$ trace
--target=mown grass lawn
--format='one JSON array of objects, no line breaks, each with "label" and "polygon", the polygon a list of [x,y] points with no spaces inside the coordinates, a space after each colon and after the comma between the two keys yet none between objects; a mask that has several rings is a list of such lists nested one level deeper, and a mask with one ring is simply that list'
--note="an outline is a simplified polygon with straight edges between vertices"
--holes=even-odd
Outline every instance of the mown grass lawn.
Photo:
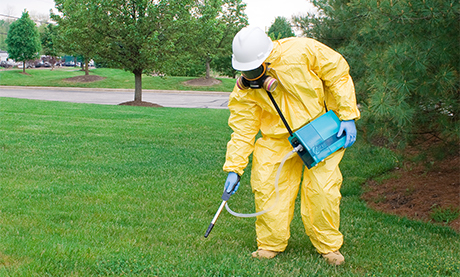
[{"label": "mown grass lawn", "polygon": [[[10,70],[4,70],[0,71],[0,86],[40,86],[63,87],[105,88],[134,89],[134,74],[120,69],[100,68],[94,68],[90,70],[90,75],[98,75],[107,78],[101,81],[86,83],[65,82],[64,79],[83,75],[85,74],[80,69],[71,67],[69,68],[57,68],[52,71],[48,68],[44,69],[26,69],[27,75],[22,74],[22,70],[18,69]],[[231,92],[235,84],[235,80],[228,78],[217,78],[223,82],[217,85],[204,87],[188,86],[182,83],[188,80],[195,79],[194,77],[174,77],[168,76],[164,77],[143,75],[142,81],[143,89],[162,90],[197,90],[216,91]]]},{"label": "mown grass lawn", "polygon": [[[228,110],[131,107],[66,103],[0,98],[0,276],[458,276],[460,270],[459,257],[460,236],[449,228],[383,214],[369,209],[360,198],[362,182],[381,174],[397,165],[397,158],[388,150],[371,146],[359,141],[347,152],[341,166],[344,175],[341,229],[345,237],[345,244],[341,250],[347,260],[343,267],[330,267],[316,253],[304,232],[298,211],[292,224],[292,237],[286,252],[271,260],[256,260],[249,257],[256,247],[254,219],[235,218],[224,210],[207,240],[203,236],[219,205],[225,174],[221,168],[225,158],[226,144],[232,131],[227,126]],[[239,190],[230,200],[233,209],[242,212],[254,211],[247,170]]]}]

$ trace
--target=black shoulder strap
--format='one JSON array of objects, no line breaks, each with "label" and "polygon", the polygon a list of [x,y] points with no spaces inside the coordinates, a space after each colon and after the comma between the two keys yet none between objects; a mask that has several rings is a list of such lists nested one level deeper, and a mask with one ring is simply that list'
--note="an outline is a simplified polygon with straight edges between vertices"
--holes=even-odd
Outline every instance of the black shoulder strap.
[{"label": "black shoulder strap", "polygon": [[286,128],[291,136],[292,136],[292,131],[285,118],[280,109],[275,100],[270,92],[266,90],[267,93],[274,106],[282,120]]}]

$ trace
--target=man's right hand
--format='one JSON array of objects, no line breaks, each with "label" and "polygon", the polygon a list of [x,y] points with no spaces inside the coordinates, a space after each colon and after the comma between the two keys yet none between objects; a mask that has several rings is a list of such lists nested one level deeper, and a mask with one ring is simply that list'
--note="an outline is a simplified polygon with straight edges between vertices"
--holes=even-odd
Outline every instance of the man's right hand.
[{"label": "man's right hand", "polygon": [[240,179],[237,173],[233,172],[230,172],[227,177],[225,184],[224,189],[227,193],[231,193],[230,192],[233,194],[238,190],[240,183],[239,181]]}]

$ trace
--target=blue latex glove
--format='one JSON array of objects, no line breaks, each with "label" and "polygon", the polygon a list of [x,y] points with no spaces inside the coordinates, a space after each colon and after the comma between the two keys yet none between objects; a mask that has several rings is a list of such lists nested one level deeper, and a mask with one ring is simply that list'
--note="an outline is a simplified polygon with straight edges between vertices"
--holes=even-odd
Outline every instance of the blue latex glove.
[{"label": "blue latex glove", "polygon": [[230,192],[231,188],[233,187],[236,182],[238,182],[232,193],[232,195],[238,190],[240,183],[238,174],[234,172],[230,172],[227,177],[225,184],[224,189],[226,192]]},{"label": "blue latex glove", "polygon": [[357,132],[355,122],[354,120],[349,120],[347,121],[342,121],[340,125],[339,131],[337,135],[337,137],[340,137],[342,134],[344,130],[346,134],[346,141],[344,147],[345,148],[352,146],[356,140]]}]

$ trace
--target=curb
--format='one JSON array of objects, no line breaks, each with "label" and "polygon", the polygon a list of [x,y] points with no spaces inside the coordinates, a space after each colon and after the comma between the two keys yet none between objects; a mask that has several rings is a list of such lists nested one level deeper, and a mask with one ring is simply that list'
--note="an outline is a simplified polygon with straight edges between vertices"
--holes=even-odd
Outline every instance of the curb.
[{"label": "curb", "polygon": [[[108,91],[125,92],[129,92],[134,93],[134,89],[126,89],[104,88],[92,88],[70,87],[49,87],[27,86],[6,86],[0,85],[0,88],[17,89],[22,89],[26,88],[26,89],[49,90],[61,90],[84,91]],[[186,94],[205,94],[226,95],[230,95],[231,92],[206,91],[195,91],[173,90],[155,90],[143,89],[142,92],[149,93],[163,93]]]}]

